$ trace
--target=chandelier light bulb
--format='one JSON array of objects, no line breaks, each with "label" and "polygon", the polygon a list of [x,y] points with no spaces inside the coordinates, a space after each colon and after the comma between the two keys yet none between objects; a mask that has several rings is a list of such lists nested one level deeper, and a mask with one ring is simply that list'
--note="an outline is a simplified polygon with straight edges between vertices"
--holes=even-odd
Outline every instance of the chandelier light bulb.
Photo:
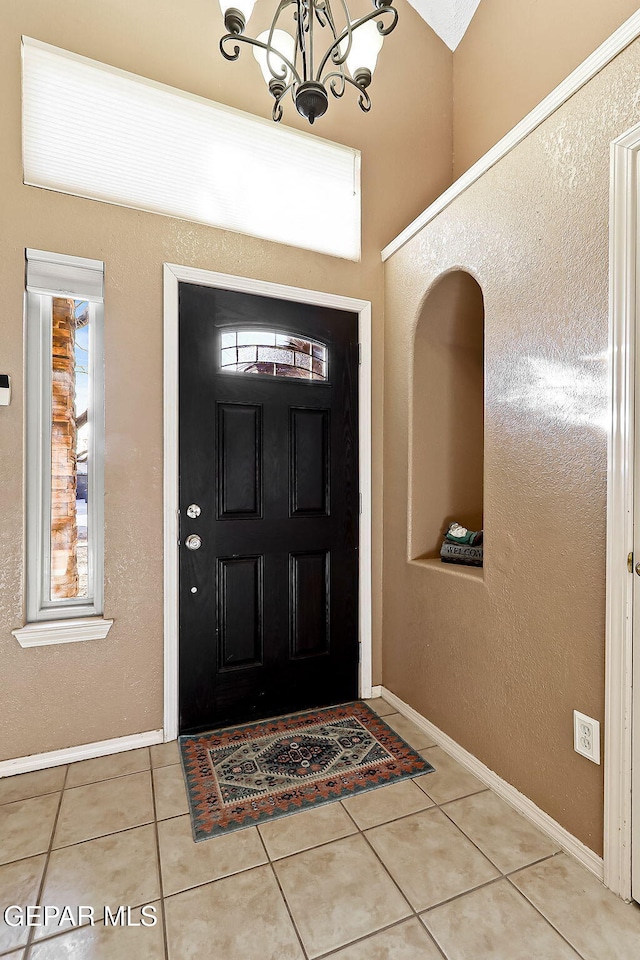
[{"label": "chandelier light bulb", "polygon": [[220,6],[226,29],[232,34],[242,34],[250,18],[254,8],[256,0],[231,0],[231,4],[227,0],[219,0]]},{"label": "chandelier light bulb", "polygon": [[348,71],[356,82],[368,81],[363,85],[368,85],[374,72],[378,56],[383,44],[383,36],[378,30],[376,21],[371,20],[354,29],[352,35],[352,45],[346,60]]},{"label": "chandelier light bulb", "polygon": [[[292,73],[291,69],[282,57],[293,63],[295,55],[295,39],[284,30],[274,29],[271,41],[271,52],[254,45],[253,52],[254,56],[260,67],[265,81],[272,91],[274,82],[280,86],[282,92],[291,81]],[[268,46],[269,42],[270,31],[266,30],[255,39]]]}]

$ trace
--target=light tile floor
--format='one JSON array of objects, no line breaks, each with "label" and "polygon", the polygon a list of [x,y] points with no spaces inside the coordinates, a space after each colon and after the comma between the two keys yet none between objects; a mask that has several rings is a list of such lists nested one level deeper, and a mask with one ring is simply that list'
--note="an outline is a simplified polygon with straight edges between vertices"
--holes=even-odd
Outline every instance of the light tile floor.
[{"label": "light tile floor", "polygon": [[[437,772],[194,845],[176,742],[0,780],[0,916],[8,905],[93,906],[97,923],[78,927],[12,927],[0,921],[1,960],[302,960],[572,960],[640,960],[640,908],[619,901],[588,873],[384,701],[370,704],[433,764]],[[139,924],[143,905],[155,906],[159,920],[157,926],[106,926],[101,919],[105,904],[114,912],[119,905],[131,906],[131,921]]]}]

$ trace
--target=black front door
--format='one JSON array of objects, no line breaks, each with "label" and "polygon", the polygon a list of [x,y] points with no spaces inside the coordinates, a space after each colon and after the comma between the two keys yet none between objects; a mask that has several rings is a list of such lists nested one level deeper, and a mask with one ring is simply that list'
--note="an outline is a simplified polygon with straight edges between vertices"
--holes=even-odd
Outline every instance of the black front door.
[{"label": "black front door", "polygon": [[358,555],[357,314],[189,284],[180,284],[180,340],[180,605],[179,686],[181,731],[190,731],[353,699],[358,693]]}]

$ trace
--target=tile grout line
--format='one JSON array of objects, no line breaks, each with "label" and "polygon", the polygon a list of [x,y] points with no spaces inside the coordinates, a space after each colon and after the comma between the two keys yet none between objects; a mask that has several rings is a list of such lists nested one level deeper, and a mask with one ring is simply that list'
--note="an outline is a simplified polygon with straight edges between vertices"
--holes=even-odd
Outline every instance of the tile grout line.
[{"label": "tile grout line", "polygon": [[505,873],[478,844],[474,839],[467,834],[463,828],[458,825],[440,805],[438,805],[438,809],[457,830],[465,837],[493,868],[497,870],[501,877],[506,877]]},{"label": "tile grout line", "polygon": [[[41,938],[32,944],[32,948],[43,944],[47,944],[60,939],[74,932],[89,929],[98,929],[106,926],[104,923],[104,918],[97,918],[93,925],[87,922],[76,926],[66,927],[58,930]],[[133,910],[140,908],[149,904],[148,899],[141,902],[127,905]],[[114,927],[114,929],[129,929],[126,925],[119,927]],[[6,960],[6,954],[0,954],[0,960]],[[25,947],[21,947],[17,950],[26,949]],[[12,951],[8,951],[10,956]]]},{"label": "tile grout line", "polygon": [[160,909],[163,927],[163,944],[165,960],[169,960],[168,937],[162,868],[159,839],[159,832],[157,815],[154,771],[151,765],[151,757],[150,748],[146,748],[149,750],[149,772],[151,784],[152,800],[152,807],[154,816],[153,825],[156,844],[157,867],[160,897]]},{"label": "tile grout line", "polygon": [[[468,794],[464,794],[459,797],[438,802],[431,797],[431,795],[427,793],[426,788],[417,786],[431,799],[435,806],[441,808],[445,806],[456,802],[460,800],[468,799],[479,795],[486,792],[491,792],[490,788],[486,787]],[[427,774],[418,776],[429,776]]]},{"label": "tile grout line", "polygon": [[[42,793],[30,794],[29,795],[11,800],[0,801],[0,809],[11,804],[24,802],[25,800],[38,799],[56,794],[60,792],[59,788],[52,790],[48,790]],[[14,776],[21,776],[21,774],[17,774]]]},{"label": "tile grout line", "polygon": [[[112,833],[94,837],[61,847],[55,848],[51,847],[47,859],[38,897],[41,898],[44,887],[45,877],[49,864],[50,855],[59,850],[64,850],[110,836],[114,836],[118,834],[129,832],[144,826],[150,826],[154,821],[149,821],[146,823],[137,825],[120,830],[113,831]],[[36,927],[32,928],[32,934],[28,942],[29,950],[41,943],[46,943],[77,930],[80,930],[91,925],[84,923],[77,926],[59,928],[35,940],[35,935]],[[66,786],[67,775],[65,775],[58,814],[62,804],[62,794],[75,788]],[[149,902],[147,900],[142,902],[128,905],[133,909],[144,906]],[[57,815],[51,840],[51,845],[53,844],[58,817]],[[26,952],[22,960],[26,960],[27,956]],[[0,960],[6,955],[0,954]],[[151,772],[150,768],[146,771],[139,772]],[[26,946],[17,949],[27,949]],[[10,861],[13,863],[21,861]],[[100,918],[102,922],[104,918]]]},{"label": "tile grout line", "polygon": [[[69,772],[69,765],[66,766],[56,813],[54,820],[47,852],[42,876],[36,900],[37,905],[42,905],[41,902],[43,895],[52,852],[54,839],[60,815],[63,799]],[[37,927],[33,926],[30,930],[22,960],[27,960],[32,948]]]},{"label": "tile grout line", "polygon": [[[366,836],[365,831],[361,830],[359,826],[348,810],[345,804],[339,801],[347,814],[356,826],[358,832],[381,865],[384,871],[394,885],[409,908],[412,914],[418,921],[428,937],[434,944],[444,958],[444,960],[448,960],[445,954],[432,936],[430,932],[420,920],[419,915],[398,883],[392,875],[390,871]],[[405,917],[404,921],[410,917]]]},{"label": "tile grout line", "polygon": [[584,960],[583,956],[573,944],[568,939],[536,905],[520,890],[514,882],[511,875],[505,878],[520,897],[534,909],[542,918],[561,938],[575,953],[580,960]]},{"label": "tile grout line", "polygon": [[268,866],[269,866],[285,906],[286,910],[300,946],[304,960],[309,960],[309,956],[304,945],[301,934],[295,921],[290,907],[275,868],[274,863],[271,859],[268,849],[257,825],[256,830],[261,844],[267,859]]},{"label": "tile grout line", "polygon": [[471,894],[496,884],[505,879],[506,879],[502,874],[489,880],[476,885],[460,893],[431,905],[420,912],[420,916],[433,912],[441,907],[447,906]]},{"label": "tile grout line", "polygon": [[140,775],[149,771],[152,768],[150,767],[145,767],[140,770],[133,770],[107,777],[100,777],[96,779],[81,783],[71,784],[66,787],[67,791],[73,791],[89,787],[112,782],[112,781]]},{"label": "tile grout line", "polygon": [[154,820],[150,819],[144,822],[128,826],[123,828],[110,831],[106,833],[88,837],[68,844],[64,844],[58,847],[54,847],[55,851],[62,850],[67,850],[73,847],[86,843],[101,839],[118,834],[125,833],[153,824]]},{"label": "tile grout line", "polygon": [[[388,924],[381,928],[349,942],[349,943],[336,947],[325,953],[319,955],[313,960],[328,960],[345,950],[361,944],[365,944],[380,934],[386,933],[412,920],[417,919],[421,930],[423,930],[429,937],[429,933],[417,917],[409,916]],[[440,951],[445,960],[450,960],[444,954]]]},{"label": "tile grout line", "polygon": [[[356,831],[326,840],[319,843],[315,843],[311,846],[300,848],[278,857],[268,858],[275,864],[279,863],[284,860],[305,852],[325,847],[340,840],[347,839],[351,836],[354,836]],[[265,825],[283,820],[288,819],[288,817],[283,817],[270,821],[265,821]],[[319,806],[315,809],[319,809],[323,806],[330,806],[330,803],[340,802],[338,798],[328,803]],[[312,812],[311,809],[306,811],[296,811],[290,816],[294,816],[301,812]],[[258,824],[255,828],[259,829]]]},{"label": "tile grout line", "polygon": [[[151,770],[156,770],[179,765],[179,761],[175,762],[145,767],[140,770],[133,770],[105,777],[101,776],[94,779],[90,779],[82,783],[65,785],[65,790],[73,790],[83,787],[87,787],[92,785],[139,774]],[[38,793],[29,793],[25,796],[10,800],[0,800],[0,807],[30,799],[34,799],[58,793],[58,788]],[[0,778],[0,785],[3,780],[8,780],[44,771],[32,771],[22,774],[14,774],[10,776]],[[119,754],[107,754],[102,757],[92,758],[91,762],[98,760],[107,759],[113,756],[125,756],[126,752]],[[77,761],[66,765],[68,769],[76,763],[81,763],[89,761]],[[135,749],[150,749],[149,747]]]}]

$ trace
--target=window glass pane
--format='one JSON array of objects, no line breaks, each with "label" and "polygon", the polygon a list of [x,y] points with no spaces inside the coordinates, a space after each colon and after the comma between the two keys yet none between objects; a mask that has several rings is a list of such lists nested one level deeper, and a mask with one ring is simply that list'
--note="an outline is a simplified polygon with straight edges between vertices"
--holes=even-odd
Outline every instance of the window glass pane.
[{"label": "window glass pane", "polygon": [[239,346],[248,345],[256,345],[275,346],[276,340],[276,336],[274,332],[258,331],[237,331],[237,341]]},{"label": "window glass pane", "polygon": [[237,342],[235,331],[230,333],[223,333],[221,339],[221,344],[222,348],[226,348],[235,347]]},{"label": "window glass pane", "polygon": [[51,492],[51,601],[88,597],[88,456],[90,423],[88,417],[89,375],[89,303],[69,298],[53,298],[52,347]]},{"label": "window glass pane", "polygon": [[226,331],[221,334],[220,357],[221,368],[226,372],[238,372],[300,379],[310,381],[327,381],[327,346],[318,342],[306,340],[284,332],[272,332],[245,330]]}]

